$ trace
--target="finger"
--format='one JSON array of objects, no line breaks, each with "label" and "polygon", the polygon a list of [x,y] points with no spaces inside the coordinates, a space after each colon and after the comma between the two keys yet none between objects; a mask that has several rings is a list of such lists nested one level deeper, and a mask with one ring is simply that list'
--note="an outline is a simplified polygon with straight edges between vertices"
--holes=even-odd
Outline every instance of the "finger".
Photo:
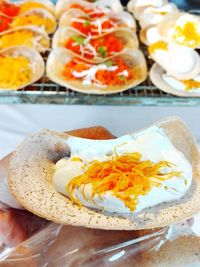
[{"label": "finger", "polygon": [[79,137],[90,139],[103,140],[112,139],[117,138],[114,135],[105,128],[100,126],[96,126],[94,127],[86,128],[74,130],[72,131],[68,131],[67,133],[74,136]]},{"label": "finger", "polygon": [[2,239],[3,243],[10,247],[16,246],[17,245],[22,242],[27,238],[27,234],[25,229],[22,224],[21,225],[18,221],[18,219],[14,211],[15,210],[10,210],[5,212],[1,211],[0,212],[0,239]]},{"label": "finger", "polygon": [[11,156],[11,154],[9,154],[1,160],[0,161],[0,203],[4,203],[2,204],[4,205],[0,204],[0,207],[4,206],[5,208],[5,204],[10,207],[20,209],[22,208],[16,201],[15,199],[10,192],[8,188],[7,180],[8,176],[9,163]]}]

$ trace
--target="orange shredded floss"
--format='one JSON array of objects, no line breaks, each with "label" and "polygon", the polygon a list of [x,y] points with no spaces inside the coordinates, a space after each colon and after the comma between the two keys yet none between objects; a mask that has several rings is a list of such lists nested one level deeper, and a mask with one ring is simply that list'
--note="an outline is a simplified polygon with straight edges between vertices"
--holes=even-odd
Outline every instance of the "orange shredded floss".
[{"label": "orange shredded floss", "polygon": [[92,201],[94,201],[93,199],[96,194],[101,198],[104,193],[108,192],[112,192],[113,195],[123,201],[126,207],[128,207],[131,211],[135,210],[137,205],[139,196],[147,194],[153,187],[162,187],[162,182],[174,177],[178,177],[182,174],[180,172],[172,171],[162,173],[163,168],[174,166],[172,163],[165,161],[161,161],[157,163],[154,163],[149,160],[142,160],[142,155],[136,152],[134,153],[130,153],[119,156],[117,155],[110,160],[103,162],[98,161],[94,161],[90,163],[88,168],[85,173],[72,179],[66,188],[72,202],[80,206],[81,207],[82,205],[78,199],[73,195],[74,191],[78,189],[82,186],[83,190],[82,191],[83,196],[87,201],[87,199],[84,193],[84,186],[90,184],[92,185]]},{"label": "orange shredded floss", "polygon": [[185,90],[188,91],[194,89],[200,88],[200,82],[193,80],[182,80],[182,81],[185,85],[186,86]]},{"label": "orange shredded floss", "polygon": [[150,45],[148,49],[150,54],[151,54],[151,55],[155,53],[156,50],[168,50],[168,44],[162,41],[157,41],[159,42],[154,43],[151,45]]},{"label": "orange shredded floss", "polygon": [[192,48],[194,48],[200,44],[200,35],[198,31],[198,24],[196,24],[193,22],[186,22],[184,26],[180,26],[176,27],[175,32],[173,36],[173,38],[178,44],[182,45],[186,45]]}]

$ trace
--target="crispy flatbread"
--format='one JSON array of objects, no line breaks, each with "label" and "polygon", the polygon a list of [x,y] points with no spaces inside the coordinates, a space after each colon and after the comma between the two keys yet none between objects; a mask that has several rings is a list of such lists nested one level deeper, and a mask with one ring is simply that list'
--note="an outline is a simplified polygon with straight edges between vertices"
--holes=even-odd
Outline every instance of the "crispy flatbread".
[{"label": "crispy flatbread", "polygon": [[113,214],[107,215],[85,207],[80,208],[72,203],[69,199],[56,191],[52,183],[52,179],[55,169],[55,164],[57,161],[70,153],[69,149],[65,142],[68,137],[68,134],[62,134],[45,130],[27,137],[18,147],[14,153],[10,162],[8,183],[11,191],[17,200],[23,207],[39,216],[57,223],[111,230],[131,230],[148,229],[167,226],[194,216],[200,209],[200,155],[198,146],[194,138],[183,121],[176,117],[171,117],[154,124],[163,129],[177,149],[182,152],[191,164],[193,169],[193,182],[190,188],[183,198],[179,200],[167,203],[163,203],[154,207],[148,208],[127,218],[123,218]]},{"label": "crispy flatbread", "polygon": [[161,90],[167,93],[171,93],[170,94],[182,97],[200,97],[200,93],[192,92],[188,91],[184,91],[178,90],[172,87],[164,81],[162,75],[166,73],[164,69],[156,63],[152,66],[152,67],[150,71],[150,78],[153,84]]}]

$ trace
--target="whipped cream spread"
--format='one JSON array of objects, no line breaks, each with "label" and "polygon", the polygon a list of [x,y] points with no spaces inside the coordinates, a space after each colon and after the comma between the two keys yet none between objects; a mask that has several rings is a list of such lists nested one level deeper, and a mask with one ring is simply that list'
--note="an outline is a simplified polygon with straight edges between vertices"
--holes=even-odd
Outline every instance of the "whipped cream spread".
[{"label": "whipped cream spread", "polygon": [[[195,78],[192,80],[188,82],[187,80],[179,80],[170,75],[164,74],[162,76],[164,81],[173,88],[180,91],[186,91],[191,92],[200,93],[200,75],[199,75]],[[186,88],[189,86],[190,86],[190,88]]]},{"label": "whipped cream spread", "polygon": [[[177,171],[182,174],[178,177],[173,177],[164,181],[161,187],[154,186],[146,195],[139,196],[138,202],[136,208],[133,212],[138,212],[146,208],[160,204],[160,203],[173,201],[181,198],[188,190],[192,182],[192,167],[183,154],[176,149],[170,140],[162,129],[153,125],[152,127],[138,133],[130,135],[126,135],[116,139],[110,140],[92,140],[73,137],[69,137],[66,141],[66,143],[70,149],[71,153],[69,158],[63,158],[56,163],[53,181],[56,190],[64,195],[69,196],[66,189],[71,180],[85,172],[88,164],[95,160],[104,162],[114,157],[116,152],[118,156],[128,153],[137,152],[142,154],[142,160],[149,160],[155,163],[162,161],[167,161],[172,163],[173,165],[162,170],[164,174],[169,169],[172,171]],[[108,191],[100,196],[96,194],[92,197],[92,186],[88,184],[84,186],[84,197],[82,185],[76,189],[73,194],[80,201],[82,205],[91,208],[108,212],[125,213],[131,213],[130,209],[125,205],[123,201],[112,194],[112,192]],[[72,158],[79,158],[83,161],[73,161]]]},{"label": "whipped cream spread", "polygon": [[193,70],[196,69],[196,65],[197,57],[198,56],[197,52],[189,48],[179,45],[172,43],[170,43],[167,50],[161,49],[159,49],[155,50],[154,55],[152,55],[153,59],[166,70],[167,70],[168,73],[173,74],[175,78],[177,73],[178,73],[180,77],[181,74],[184,80],[184,75],[190,73],[191,71],[191,78],[193,78]]},{"label": "whipped cream spread", "polygon": [[149,45],[153,44],[161,40],[162,39],[158,31],[158,27],[157,26],[154,26],[150,27],[148,30],[147,28],[146,35],[146,40]]}]

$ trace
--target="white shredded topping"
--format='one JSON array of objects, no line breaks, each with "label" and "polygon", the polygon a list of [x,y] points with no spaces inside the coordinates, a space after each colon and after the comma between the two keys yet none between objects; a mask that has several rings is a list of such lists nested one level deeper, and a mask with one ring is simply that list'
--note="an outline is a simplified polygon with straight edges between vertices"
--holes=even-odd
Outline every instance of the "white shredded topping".
[{"label": "white shredded topping", "polygon": [[119,73],[118,72],[118,76],[123,76],[128,77],[129,74],[127,70],[125,70],[123,71]]},{"label": "white shredded topping", "polygon": [[102,86],[103,84],[99,81],[96,78],[96,73],[100,70],[114,71],[118,69],[118,66],[111,66],[109,67],[105,64],[98,64],[100,65],[95,65],[90,67],[90,69],[82,71],[83,72],[71,71],[71,72],[74,77],[79,78],[83,78],[83,84],[86,85],[91,85],[93,81],[94,82],[95,82],[97,86],[97,84]]}]

